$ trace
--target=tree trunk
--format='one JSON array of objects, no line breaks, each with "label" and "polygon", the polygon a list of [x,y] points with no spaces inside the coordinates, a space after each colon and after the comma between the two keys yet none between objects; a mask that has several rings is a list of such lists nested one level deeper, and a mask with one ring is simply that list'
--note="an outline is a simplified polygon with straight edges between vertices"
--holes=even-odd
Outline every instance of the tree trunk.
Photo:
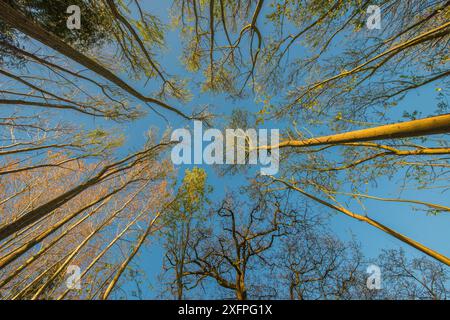
[{"label": "tree trunk", "polygon": [[237,274],[236,285],[236,296],[237,300],[247,300],[247,293],[245,285],[245,278],[244,274]]},{"label": "tree trunk", "polygon": [[370,141],[386,139],[393,139],[423,136],[435,134],[450,133],[450,114],[446,114],[417,120],[390,124],[366,129],[358,130],[332,135],[324,136],[302,140],[291,140],[282,142],[277,145],[257,147],[260,149],[271,149],[277,147],[281,148],[290,147],[306,147],[331,144],[340,144],[353,142]]}]

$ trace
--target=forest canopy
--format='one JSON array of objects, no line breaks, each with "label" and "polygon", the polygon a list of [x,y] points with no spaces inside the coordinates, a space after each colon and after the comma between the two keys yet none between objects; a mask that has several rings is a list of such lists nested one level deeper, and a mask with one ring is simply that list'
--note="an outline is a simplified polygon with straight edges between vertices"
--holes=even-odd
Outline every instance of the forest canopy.
[{"label": "forest canopy", "polygon": [[[280,1],[202,0],[144,1],[106,0],[86,1],[0,0],[0,299],[163,299],[224,298],[241,299],[448,299],[450,294],[449,200],[450,144],[449,82],[450,0],[288,0]],[[193,163],[176,165],[170,153],[180,143],[172,138],[175,129],[193,132],[195,122],[217,134],[232,129],[233,159],[242,159],[240,163],[197,162],[198,150],[193,140]],[[264,162],[263,155],[279,162],[277,174],[262,174],[255,164]],[[247,134],[262,128],[279,132],[279,142]],[[369,280],[373,267],[381,271],[382,286],[374,289]],[[228,140],[215,149],[214,156],[228,153]],[[69,27],[71,19],[80,19],[79,27]]]}]

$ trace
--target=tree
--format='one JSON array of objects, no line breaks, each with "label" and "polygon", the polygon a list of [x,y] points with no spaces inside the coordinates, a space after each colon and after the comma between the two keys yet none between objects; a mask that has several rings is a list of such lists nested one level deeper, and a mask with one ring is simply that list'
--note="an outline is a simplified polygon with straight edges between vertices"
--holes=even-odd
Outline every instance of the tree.
[{"label": "tree", "polygon": [[277,267],[277,271],[274,272],[281,281],[284,288],[278,288],[279,298],[287,298],[297,300],[340,299],[360,299],[361,288],[364,288],[366,275],[361,267],[365,264],[364,258],[357,244],[352,241],[345,243],[336,238],[333,234],[326,232],[320,224],[313,225],[308,223],[301,226],[299,230],[282,244],[280,251],[274,254]]},{"label": "tree", "polygon": [[152,103],[176,113],[184,118],[189,119],[189,117],[176,108],[169,105],[163,101],[143,95],[108,69],[88,56],[70,46],[59,38],[32,21],[9,5],[1,1],[0,6],[2,13],[1,17],[9,24],[15,28],[46,45],[67,57],[84,66],[95,73],[108,80],[135,98],[145,103]]},{"label": "tree", "polygon": [[186,170],[182,183],[177,192],[174,200],[170,205],[169,213],[165,217],[166,228],[162,231],[163,245],[165,250],[164,273],[170,273],[169,278],[170,276],[173,280],[169,282],[173,296],[180,300],[185,298],[184,291],[188,284],[185,275],[185,270],[189,255],[192,249],[190,245],[192,234],[200,226],[201,222],[205,220],[204,213],[205,208],[208,202],[208,196],[212,192],[211,188],[206,181],[207,176],[204,170],[194,167],[192,171]]},{"label": "tree", "polygon": [[393,299],[417,299],[444,300],[448,299],[449,292],[448,285],[449,274],[445,267],[441,265],[423,257],[416,257],[408,260],[403,249],[398,250],[386,250],[379,256],[378,261],[382,269],[382,273],[384,286],[383,290],[386,298]]},{"label": "tree", "polygon": [[266,253],[274,248],[277,239],[287,234],[286,228],[288,224],[295,220],[295,213],[286,205],[287,201],[279,198],[266,197],[256,191],[249,202],[243,202],[233,195],[229,195],[215,207],[212,207],[209,217],[203,227],[196,228],[190,237],[188,244],[189,248],[183,275],[191,283],[190,290],[200,285],[207,286],[205,282],[209,280],[225,290],[225,296],[229,296],[230,291],[237,300],[245,300],[254,295],[260,289],[257,283],[249,283],[253,273],[262,265],[267,266],[270,262],[266,260]]},{"label": "tree", "polygon": [[[47,1],[31,1],[27,0],[13,1],[7,0],[8,5],[21,12],[31,19],[37,22],[45,28],[71,45],[79,46],[82,50],[86,50],[95,46],[100,46],[105,41],[110,38],[110,33],[112,26],[104,6],[102,2],[92,2],[80,0],[73,1],[70,5],[75,5],[79,7],[82,14],[82,23],[83,27],[75,31],[67,28],[66,23],[69,15],[67,12],[68,4],[64,1],[54,1],[50,3]],[[14,32],[8,25],[2,24],[2,33],[9,33]]]}]

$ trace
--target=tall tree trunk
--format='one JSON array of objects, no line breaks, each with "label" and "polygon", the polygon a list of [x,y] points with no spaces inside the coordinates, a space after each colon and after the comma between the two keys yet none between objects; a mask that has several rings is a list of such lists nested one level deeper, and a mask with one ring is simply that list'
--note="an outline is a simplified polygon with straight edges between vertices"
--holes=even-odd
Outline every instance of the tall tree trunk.
[{"label": "tall tree trunk", "polygon": [[337,134],[301,140],[290,140],[282,142],[277,145],[272,145],[257,147],[260,149],[271,149],[277,147],[281,148],[292,147],[306,147],[331,144],[340,144],[353,142],[370,141],[386,139],[392,139],[414,137],[436,134],[449,133],[450,131],[450,114],[445,114],[437,116],[410,121],[391,124],[366,129],[358,130]]},{"label": "tall tree trunk", "polygon": [[108,298],[119,279],[131,261],[138,252],[143,244],[145,240],[150,233],[154,224],[159,217],[161,213],[159,211],[154,218],[150,220],[147,228],[141,236],[136,244],[136,245],[130,254],[122,263],[119,268],[117,272],[109,284],[102,296],[103,300],[109,299]]},{"label": "tall tree trunk", "polygon": [[247,293],[245,283],[245,278],[244,274],[240,273],[238,273],[236,277],[236,296],[237,300],[247,300]]},{"label": "tall tree trunk", "polygon": [[274,181],[277,181],[285,185],[289,188],[298,192],[328,207],[343,213],[350,217],[355,219],[369,224],[375,227],[405,243],[411,246],[433,258],[449,266],[450,266],[450,258],[445,256],[402,234],[394,230],[367,216],[354,213],[347,209],[346,208],[329,203],[309,193],[304,190],[293,185],[283,180],[273,178]]}]

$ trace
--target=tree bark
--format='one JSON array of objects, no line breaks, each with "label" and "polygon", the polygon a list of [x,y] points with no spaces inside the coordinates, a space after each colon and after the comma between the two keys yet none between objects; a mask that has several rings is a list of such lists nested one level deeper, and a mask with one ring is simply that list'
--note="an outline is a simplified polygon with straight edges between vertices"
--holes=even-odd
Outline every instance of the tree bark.
[{"label": "tree bark", "polygon": [[380,140],[385,139],[392,139],[405,138],[437,134],[448,133],[450,132],[450,114],[445,114],[437,116],[410,121],[391,124],[366,129],[358,130],[337,134],[301,140],[290,140],[282,142],[277,145],[271,145],[256,147],[259,149],[265,149],[293,147],[306,147],[331,144],[339,144],[355,142]]}]

